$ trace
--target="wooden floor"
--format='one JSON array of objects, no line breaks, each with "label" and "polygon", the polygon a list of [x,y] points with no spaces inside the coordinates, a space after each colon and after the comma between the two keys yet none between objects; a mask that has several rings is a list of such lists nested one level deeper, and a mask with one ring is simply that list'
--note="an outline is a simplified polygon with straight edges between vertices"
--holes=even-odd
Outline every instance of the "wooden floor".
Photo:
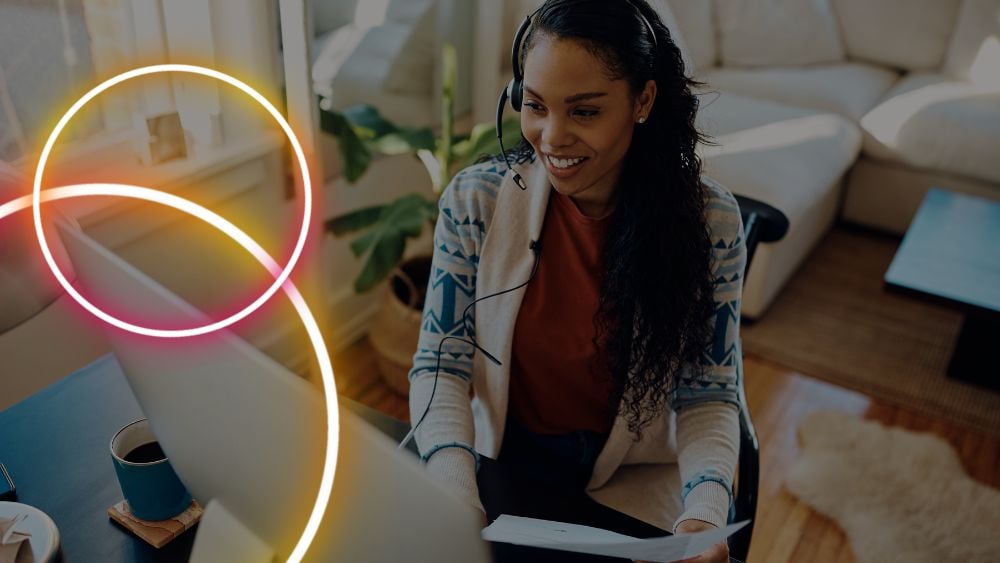
[{"label": "wooden floor", "polygon": [[[863,395],[812,379],[782,366],[749,355],[744,362],[747,398],[761,445],[761,477],[757,521],[750,553],[747,563],[851,563],[856,560],[844,535],[836,525],[799,502],[782,488],[786,470],[799,454],[794,431],[798,421],[808,413],[823,409],[833,409],[853,413],[885,423],[940,435],[954,445],[972,477],[995,487],[1000,487],[1000,441],[950,423],[877,402]],[[362,340],[336,356],[334,363],[340,393],[403,420],[408,420],[408,404],[405,398],[393,393],[378,378],[373,355],[367,340]]]}]

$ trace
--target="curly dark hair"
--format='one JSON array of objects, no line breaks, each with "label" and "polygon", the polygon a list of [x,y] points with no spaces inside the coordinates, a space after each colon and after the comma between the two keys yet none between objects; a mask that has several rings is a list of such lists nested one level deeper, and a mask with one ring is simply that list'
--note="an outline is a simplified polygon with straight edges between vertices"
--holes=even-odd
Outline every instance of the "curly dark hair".
[{"label": "curly dark hair", "polygon": [[[694,126],[699,102],[692,90],[704,85],[687,77],[680,51],[663,22],[645,0],[547,0],[533,16],[521,50],[521,67],[539,35],[579,41],[602,62],[611,79],[626,79],[634,96],[638,96],[650,78],[657,83],[657,98],[645,124],[635,129],[615,194],[615,203],[604,249],[605,271],[595,323],[595,345],[605,345],[612,382],[609,415],[624,414],[631,431],[639,434],[669,402],[683,365],[699,370],[699,359],[711,337],[710,319],[715,313],[711,272],[711,246],[706,221],[706,192],[700,180],[702,164],[695,151],[698,142],[709,142]],[[523,139],[510,151],[514,161],[521,164],[535,160],[534,148]],[[645,22],[634,13],[639,10],[655,31],[655,45]]]}]

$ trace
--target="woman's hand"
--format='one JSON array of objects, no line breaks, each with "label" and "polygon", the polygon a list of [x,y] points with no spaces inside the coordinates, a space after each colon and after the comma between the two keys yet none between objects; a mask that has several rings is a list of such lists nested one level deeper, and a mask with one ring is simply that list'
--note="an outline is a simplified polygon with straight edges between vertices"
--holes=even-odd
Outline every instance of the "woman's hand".
[{"label": "woman's hand", "polygon": [[[726,540],[716,544],[700,554],[692,558],[685,559],[676,563],[729,563],[729,549]],[[698,520],[685,520],[675,529],[678,534],[698,532],[717,528],[712,524]]]},{"label": "woman's hand", "polygon": [[[729,550],[727,542],[723,541],[713,546],[695,557],[682,560],[674,563],[729,563]],[[686,520],[676,527],[677,534],[693,533],[717,528],[712,524],[698,520]]]}]

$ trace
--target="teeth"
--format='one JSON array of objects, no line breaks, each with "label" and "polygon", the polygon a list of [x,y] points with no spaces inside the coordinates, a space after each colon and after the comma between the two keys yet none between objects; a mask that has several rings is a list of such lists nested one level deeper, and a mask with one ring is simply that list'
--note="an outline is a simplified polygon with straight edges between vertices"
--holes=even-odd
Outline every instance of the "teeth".
[{"label": "teeth", "polygon": [[572,159],[559,159],[549,156],[548,158],[550,162],[554,167],[562,169],[568,168],[581,162],[586,159],[583,157]]}]

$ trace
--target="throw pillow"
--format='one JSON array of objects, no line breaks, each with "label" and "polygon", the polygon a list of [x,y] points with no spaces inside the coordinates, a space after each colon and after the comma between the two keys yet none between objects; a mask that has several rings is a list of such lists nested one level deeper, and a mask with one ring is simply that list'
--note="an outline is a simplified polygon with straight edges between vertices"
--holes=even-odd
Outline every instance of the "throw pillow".
[{"label": "throw pillow", "polygon": [[838,18],[848,57],[865,60],[906,70],[920,70],[937,69],[941,67],[955,21],[960,0],[833,0],[834,9]]},{"label": "throw pillow", "polygon": [[947,56],[945,67],[949,74],[958,78],[971,81],[978,84],[1000,85],[1000,0],[963,0]]},{"label": "throw pillow", "polygon": [[680,26],[667,0],[649,0],[649,3],[659,16],[662,22],[670,32],[671,38],[680,51],[682,59],[686,70],[686,74],[691,75],[695,70],[688,46],[681,32]]},{"label": "throw pillow", "polygon": [[[688,74],[693,73],[695,68],[687,45],[681,32],[681,28],[667,0],[647,0],[650,5],[657,13],[663,23],[669,29],[673,41],[680,50]],[[512,10],[508,8],[505,18],[512,30],[509,36],[513,39],[515,33],[526,15],[530,14],[542,4],[542,0],[521,0],[514,3],[520,11]],[[510,63],[510,53],[505,49],[502,53],[503,59],[503,68],[508,68]]]},{"label": "throw pillow", "polygon": [[704,0],[669,0],[668,4],[678,24],[687,46],[691,64],[695,73],[715,66],[717,57],[715,25],[713,19],[712,2]]},{"label": "throw pillow", "polygon": [[828,0],[715,0],[714,7],[717,19],[722,63],[726,66],[777,66],[814,64],[841,61],[844,57],[844,50],[835,18]]}]

